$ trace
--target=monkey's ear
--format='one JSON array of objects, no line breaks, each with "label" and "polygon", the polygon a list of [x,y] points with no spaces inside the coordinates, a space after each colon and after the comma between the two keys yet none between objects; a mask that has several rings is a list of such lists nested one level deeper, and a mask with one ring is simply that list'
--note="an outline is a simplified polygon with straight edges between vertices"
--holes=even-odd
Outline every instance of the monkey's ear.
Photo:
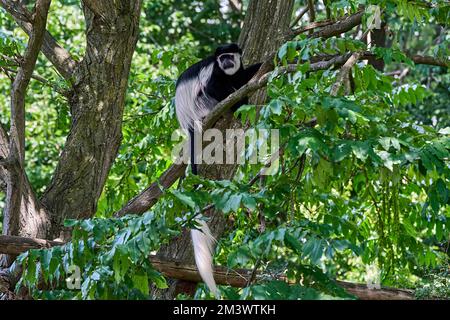
[{"label": "monkey's ear", "polygon": [[243,52],[241,48],[239,48],[239,53],[241,56]]}]

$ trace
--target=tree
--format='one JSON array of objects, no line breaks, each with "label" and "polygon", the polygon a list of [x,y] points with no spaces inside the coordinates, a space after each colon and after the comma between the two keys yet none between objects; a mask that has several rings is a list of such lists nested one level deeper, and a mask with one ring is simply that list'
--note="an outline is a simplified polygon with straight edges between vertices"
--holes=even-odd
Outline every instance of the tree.
[{"label": "tree", "polygon": [[[275,50],[281,44],[281,36],[285,33],[289,26],[290,16],[292,15],[293,1],[278,0],[270,2],[250,1],[248,12],[240,35],[239,44],[242,48],[245,48],[243,59],[247,65],[256,63]],[[194,264],[194,259],[189,232],[185,231],[182,236],[173,241],[168,245],[161,248],[159,252],[159,257],[187,264]],[[210,165],[200,166],[199,174],[210,179],[219,180],[231,180],[236,170],[237,165]],[[220,239],[228,223],[222,212],[212,208],[204,214],[210,218],[208,225],[211,229],[213,235],[216,239]],[[186,291],[192,294],[197,284],[192,282],[188,290],[189,284],[184,283],[180,284],[175,283],[170,286],[169,290],[164,290],[164,298],[168,299],[172,299],[180,292]],[[230,114],[229,114],[215,125],[224,133],[226,129],[241,127],[240,121],[236,119]],[[277,41],[273,39],[280,39]]]},{"label": "tree", "polygon": [[[83,1],[83,9],[85,14],[87,46],[84,58],[79,62],[74,61],[64,49],[57,44],[50,34],[45,33],[42,51],[61,73],[71,86],[67,93],[72,117],[72,126],[51,182],[40,200],[36,199],[33,191],[26,181],[15,188],[12,184],[19,177],[9,178],[7,206],[4,215],[4,235],[21,235],[42,238],[55,238],[68,239],[61,233],[63,219],[72,218],[79,219],[91,217],[95,213],[98,199],[104,186],[108,172],[117,153],[121,138],[121,123],[130,64],[137,39],[141,3],[137,1],[119,3],[115,6],[103,5],[88,1]],[[25,90],[21,89],[18,99],[22,99],[21,113],[11,119],[11,128],[21,127],[19,135],[10,130],[10,137],[17,135],[20,143],[11,139],[10,149],[1,156],[6,159],[13,156],[11,150],[20,147],[19,174],[26,180],[23,170],[24,128],[24,118],[23,103]],[[3,8],[15,15],[15,19],[31,36],[37,27],[39,10],[32,14],[20,4],[2,0]],[[23,68],[28,68],[28,80],[32,73],[34,64],[25,60]],[[105,28],[112,29],[107,33],[103,32]],[[6,133],[1,135],[6,143]],[[14,195],[18,199],[10,199]],[[22,80],[17,76],[16,81]]]},{"label": "tree", "polygon": [[[46,24],[50,1],[38,0],[32,10],[17,2],[1,0],[6,25],[13,29],[11,18],[30,36],[26,48],[11,34],[1,32],[0,69],[5,75],[0,86],[11,80],[10,108],[3,108],[11,118],[0,127],[0,187],[6,189],[0,252],[10,255],[0,273],[0,291],[10,293],[17,280],[35,297],[74,298],[174,298],[181,292],[193,294],[198,277],[184,276],[194,260],[187,229],[194,227],[193,219],[200,214],[207,216],[215,237],[219,239],[216,262],[231,268],[238,266],[249,268],[244,291],[225,287],[223,293],[227,298],[303,298],[350,297],[334,279],[347,279],[353,271],[361,281],[366,265],[381,269],[378,281],[388,285],[414,285],[410,278],[431,267],[439,268],[448,264],[448,157],[450,148],[445,115],[434,124],[418,123],[414,106],[427,105],[433,83],[448,82],[448,50],[444,31],[429,26],[448,24],[448,6],[438,1],[430,5],[393,0],[376,7],[361,7],[359,1],[330,2],[302,1],[229,1],[226,10],[218,10],[218,3],[165,0],[144,4],[139,1],[120,1],[113,4],[81,1],[84,26],[81,31]],[[280,147],[273,157],[279,159],[281,170],[273,176],[264,176],[265,165],[201,165],[201,177],[185,176],[186,165],[174,164],[168,155],[175,142],[170,140],[171,130],[176,127],[171,99],[177,74],[214,46],[206,38],[223,41],[237,40],[238,22],[245,14],[238,42],[244,49],[244,63],[264,62],[260,72],[245,86],[226,99],[205,119],[204,128],[247,128],[280,129]],[[37,121],[26,118],[25,100],[35,103],[40,98],[56,108],[42,111],[51,121],[41,126],[38,137],[28,134]],[[80,291],[68,292],[60,281],[72,265],[82,266],[84,282]],[[238,118],[228,111],[234,102],[252,94],[251,105],[240,108]],[[416,43],[406,26],[421,30],[422,42]],[[184,266],[182,273],[169,273],[171,262]],[[441,92],[432,97],[448,106],[448,96]],[[64,2],[57,9],[65,17],[71,17]],[[56,146],[39,148],[45,136]],[[78,49],[79,36],[86,38],[86,47]],[[380,16],[383,11],[383,30],[375,27]],[[167,284],[161,273],[178,279]],[[40,262],[41,278],[37,275],[35,260]],[[39,291],[44,284],[58,290]],[[213,27],[204,33],[201,29],[205,23]],[[176,3],[175,14],[165,14]],[[54,40],[61,39],[70,52]],[[413,72],[406,83],[404,73]],[[38,58],[39,49],[47,59]],[[261,272],[271,276],[267,282]]]}]

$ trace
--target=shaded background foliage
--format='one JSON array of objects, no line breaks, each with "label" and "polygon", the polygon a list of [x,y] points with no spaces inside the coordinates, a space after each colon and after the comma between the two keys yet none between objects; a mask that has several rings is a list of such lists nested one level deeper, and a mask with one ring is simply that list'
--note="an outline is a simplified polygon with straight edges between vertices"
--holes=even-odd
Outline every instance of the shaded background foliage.
[{"label": "shaded background foliage", "polygon": [[[189,176],[176,188],[169,191],[150,212],[141,217],[111,218],[111,214],[158,177],[172,162],[170,155],[175,142],[171,140],[171,134],[177,127],[173,103],[175,81],[178,75],[190,65],[212,52],[216,44],[237,40],[247,4],[240,11],[227,8],[224,1],[161,0],[144,2],[141,19],[140,36],[133,60],[123,122],[123,141],[98,205],[97,218],[81,222],[69,221],[67,225],[75,228],[71,245],[46,251],[31,251],[20,258],[27,267],[21,283],[33,286],[40,269],[48,281],[56,281],[72,262],[84,266],[84,280],[82,291],[35,291],[34,295],[44,297],[109,298],[113,297],[146,298],[149,290],[147,279],[164,289],[165,281],[146,259],[148,252],[155,250],[184,226],[192,226],[192,216],[211,202],[234,222],[234,228],[219,242],[214,262],[230,267],[260,268],[271,279],[282,273],[302,284],[293,286],[275,280],[259,283],[242,290],[223,286],[222,293],[226,298],[349,298],[328,280],[335,278],[360,282],[375,281],[398,287],[420,287],[418,297],[449,296],[448,268],[450,231],[449,191],[450,77],[446,68],[413,64],[402,52],[425,54],[448,58],[448,34],[449,6],[432,0],[436,8],[423,7],[419,2],[395,1],[376,1],[385,11],[388,49],[371,48],[386,63],[385,74],[361,62],[353,70],[353,91],[335,99],[328,94],[337,74],[336,69],[308,73],[308,63],[303,63],[295,75],[272,78],[268,88],[268,102],[261,107],[259,120],[255,122],[256,106],[244,107],[240,112],[243,121],[250,121],[256,128],[281,129],[281,140],[287,144],[282,161],[282,173],[267,177],[264,187],[249,187],[247,183],[260,168],[248,165],[241,167],[234,181],[212,182]],[[55,88],[63,90],[67,85],[41,54],[35,72],[50,81],[47,85],[32,80],[27,97],[26,170],[34,189],[41,193],[49,181],[70,126],[69,108],[65,97],[56,92]],[[48,29],[76,57],[82,57],[85,44],[83,16],[78,1],[53,1],[49,17]],[[319,54],[340,54],[365,47],[364,43],[353,40],[350,36],[320,40],[301,36],[279,48],[279,66],[295,60],[304,62]],[[0,8],[0,53],[10,56],[22,50],[27,38],[6,13]],[[8,126],[9,78],[0,72],[0,122]],[[328,1],[331,16],[336,18],[358,6],[375,1]],[[299,125],[317,116],[318,127],[299,130]],[[326,13],[320,1],[315,20],[326,19]],[[392,77],[388,73],[409,70],[404,78]],[[95,255],[96,245],[104,245],[102,255]],[[200,182],[205,186],[200,192],[191,189]],[[195,297],[203,298],[209,295],[200,289]],[[297,11],[304,7],[305,1],[296,1]],[[0,66],[9,66],[6,60],[0,58]],[[32,267],[35,260],[41,261],[42,266]],[[301,23],[308,24],[307,14]]]}]

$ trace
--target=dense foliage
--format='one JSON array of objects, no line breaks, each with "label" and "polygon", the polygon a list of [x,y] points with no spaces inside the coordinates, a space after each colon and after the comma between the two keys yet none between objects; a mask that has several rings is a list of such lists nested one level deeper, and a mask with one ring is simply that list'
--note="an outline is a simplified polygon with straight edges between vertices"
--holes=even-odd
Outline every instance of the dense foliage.
[{"label": "dense foliage", "polygon": [[[274,73],[269,82],[267,103],[262,106],[244,106],[237,114],[254,128],[280,129],[280,144],[283,148],[279,172],[266,177],[263,184],[248,184],[263,165],[240,165],[234,181],[210,181],[189,175],[167,192],[150,211],[141,216],[112,217],[128,200],[155,180],[172,162],[171,151],[176,142],[170,139],[177,126],[173,103],[175,79],[182,71],[212,50],[215,44],[237,39],[244,12],[219,10],[221,1],[146,0],[141,20],[140,40],[134,56],[123,122],[123,142],[99,203],[96,218],[80,221],[67,221],[65,226],[74,228],[71,244],[46,250],[31,250],[18,258],[25,271],[19,285],[28,285],[34,296],[49,299],[62,298],[148,298],[152,284],[159,288],[167,287],[166,280],[152,266],[148,256],[186,227],[194,227],[193,218],[212,203],[235,224],[218,243],[214,263],[233,268],[259,269],[265,278],[244,289],[221,286],[223,298],[256,299],[299,299],[353,298],[331,280],[337,279],[419,289],[417,297],[449,297],[450,171],[450,75],[447,68],[415,64],[408,55],[417,52],[448,60],[450,7],[442,1],[427,2],[399,0],[376,1],[383,11],[389,29],[388,48],[375,47],[354,39],[354,32],[328,39],[312,39],[303,34],[281,46],[276,61],[277,67],[298,62],[298,70],[290,75]],[[49,82],[32,81],[27,96],[27,175],[39,194],[48,183],[70,127],[70,114],[66,98],[58,92],[65,89],[65,82],[41,55],[35,72]],[[82,56],[84,46],[83,19],[78,1],[54,1],[47,28],[76,56]],[[316,56],[343,54],[359,50],[370,51],[385,62],[385,71],[380,71],[362,60],[352,69],[350,86],[342,85],[338,96],[329,95],[340,68],[311,72],[309,60]],[[0,9],[0,66],[5,68],[0,75],[0,91],[9,92],[8,70],[16,67],[8,58],[22,51],[27,38],[7,13]],[[374,0],[328,1],[332,17],[336,18]],[[66,290],[64,280],[73,264],[82,269],[81,290]],[[8,93],[0,96],[0,122],[7,127],[9,119]],[[195,297],[213,297],[201,287]],[[54,285],[37,288],[40,273],[45,283]],[[325,10],[318,10],[317,20],[326,19]],[[406,69],[404,78],[390,75]],[[278,280],[284,274],[294,285]],[[312,127],[307,125],[315,117],[318,125]],[[256,151],[248,150],[247,157]]]}]

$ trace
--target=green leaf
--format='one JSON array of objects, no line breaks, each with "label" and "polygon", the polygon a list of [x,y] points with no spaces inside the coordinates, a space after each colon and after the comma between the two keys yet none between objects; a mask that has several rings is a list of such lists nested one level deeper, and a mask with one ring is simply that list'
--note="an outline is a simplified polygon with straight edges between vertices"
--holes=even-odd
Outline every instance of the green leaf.
[{"label": "green leaf", "polygon": [[298,239],[288,232],[286,232],[285,235],[285,240],[286,244],[299,254],[303,253],[302,252],[302,245],[300,241]]},{"label": "green leaf", "polygon": [[269,104],[269,107],[271,111],[272,114],[280,115],[282,114],[283,104],[281,100],[275,99],[276,100],[272,100]]},{"label": "green leaf", "polygon": [[132,277],[133,286],[141,292],[142,294],[147,295],[149,294],[149,288],[148,279],[146,275],[144,274],[134,274]]},{"label": "green leaf", "polygon": [[368,142],[367,142],[355,141],[357,142],[353,142],[351,146],[353,153],[356,157],[362,161],[364,161],[367,159],[369,152],[371,148]]},{"label": "green leaf", "polygon": [[305,257],[309,257],[311,261],[311,263],[315,264],[319,263],[323,253],[324,247],[323,240],[311,237],[308,240],[304,245],[303,248],[303,256]]},{"label": "green leaf", "polygon": [[198,207],[197,206],[195,202],[192,197],[193,196],[188,195],[177,190],[173,190],[171,191],[174,196],[184,204],[193,210],[194,210]]}]

